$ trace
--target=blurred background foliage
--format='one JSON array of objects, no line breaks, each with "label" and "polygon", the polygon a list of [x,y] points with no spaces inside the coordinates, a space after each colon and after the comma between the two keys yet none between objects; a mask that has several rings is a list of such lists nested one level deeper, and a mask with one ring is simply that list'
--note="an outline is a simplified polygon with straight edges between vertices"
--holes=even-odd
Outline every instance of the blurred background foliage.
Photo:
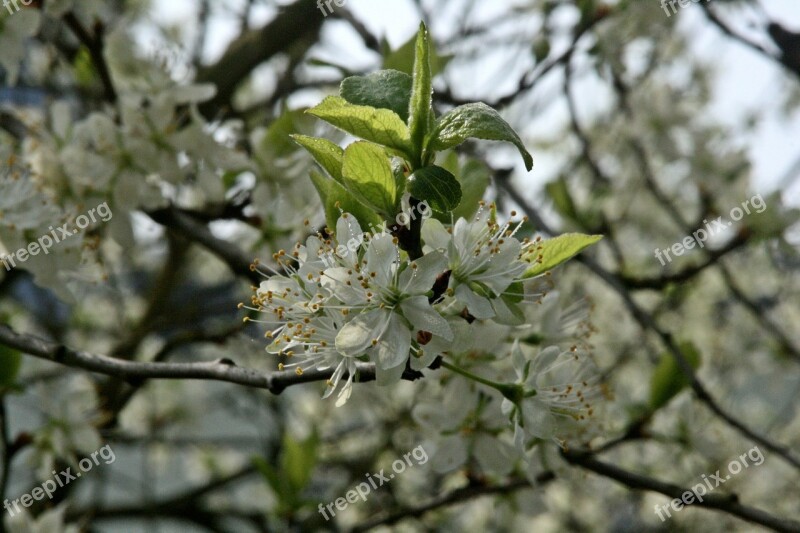
[{"label": "blurred background foliage", "polygon": [[[32,240],[56,220],[66,221],[105,201],[114,218],[7,272],[0,268],[1,323],[74,348],[136,361],[198,361],[224,358],[264,372],[276,370],[257,325],[243,323],[237,303],[248,298],[251,260],[288,248],[325,222],[311,179],[312,161],[288,136],[294,133],[346,140],[302,111],[336,90],[342,78],[383,68],[412,72],[414,29],[425,19],[435,42],[434,81],[437,112],[477,99],[493,106],[520,132],[537,164],[526,174],[513,148],[489,143],[468,144],[440,158],[461,180],[467,201],[494,200],[503,216],[514,210],[530,216],[530,231],[546,236],[575,231],[606,236],[594,250],[555,272],[559,298],[541,309],[543,330],[531,334],[529,344],[572,335],[591,344],[612,396],[603,414],[596,456],[609,465],[680,486],[690,486],[758,444],[767,460],[733,478],[716,492],[779,517],[800,519],[800,412],[799,201],[800,14],[792,1],[714,0],[671,10],[655,0],[525,0],[481,3],[468,0],[334,3],[330,12],[313,1],[234,0],[169,2],[49,0],[0,17],[0,156],[7,171],[0,186],[0,245],[9,254]],[[44,362],[1,347],[2,498],[15,498],[48,477],[50,470],[109,442],[118,461],[61,490],[52,504],[34,506],[24,523],[4,518],[9,531],[64,531],[67,523],[83,531],[312,531],[316,530],[483,531],[753,531],[762,528],[730,514],[692,507],[661,523],[652,509],[672,498],[636,488],[544,443],[529,470],[470,436],[495,427],[480,392],[438,373],[386,389],[363,383],[343,408],[320,399],[321,383],[292,386],[280,395],[223,383],[174,380],[130,382]],[[327,523],[316,510],[421,443],[432,457]],[[746,216],[707,242],[663,266],[654,255],[760,193],[767,209]],[[11,192],[15,171],[30,177],[32,204],[23,207]],[[479,357],[502,347],[502,332],[487,331]],[[696,381],[688,380],[676,362],[676,351],[696,369]],[[447,419],[465,421],[441,434]]]}]

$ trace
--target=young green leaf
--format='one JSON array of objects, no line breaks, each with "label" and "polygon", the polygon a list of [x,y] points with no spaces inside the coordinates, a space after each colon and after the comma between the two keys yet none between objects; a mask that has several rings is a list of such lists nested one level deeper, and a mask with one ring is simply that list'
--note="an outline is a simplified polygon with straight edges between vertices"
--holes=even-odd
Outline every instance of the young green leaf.
[{"label": "young green leaf", "polygon": [[0,346],[0,388],[13,386],[22,364],[22,357],[20,352],[11,349],[4,346]]},{"label": "young green leaf", "polygon": [[381,223],[381,219],[373,210],[357,200],[345,187],[333,180],[324,176],[318,172],[312,170],[310,174],[312,182],[320,196],[325,211],[326,223],[329,228],[335,228],[342,211],[350,213],[354,216],[361,226],[365,228],[371,225],[378,227]]},{"label": "young green leaf", "polygon": [[555,208],[559,214],[570,220],[577,221],[579,220],[578,212],[564,178],[560,178],[546,185],[545,189],[548,195],[552,200]]},{"label": "young green leaf", "polygon": [[462,195],[461,186],[453,174],[440,166],[427,166],[415,171],[408,179],[408,190],[413,197],[426,202],[433,210],[445,213],[452,211],[459,205]]},{"label": "young green leaf", "polygon": [[387,216],[393,214],[397,199],[395,179],[388,157],[383,149],[369,142],[359,141],[348,146],[344,152],[343,175],[347,189],[359,200],[366,205]]},{"label": "young green leaf", "polygon": [[527,169],[531,170],[533,166],[533,159],[520,138],[510,125],[493,109],[484,103],[476,102],[457,107],[441,117],[437,122],[435,127],[428,140],[428,150],[439,151],[459,145],[469,138],[510,142],[517,147],[525,163]]},{"label": "young green leaf", "polygon": [[308,110],[307,112],[323,120],[348,133],[393,149],[408,158],[412,153],[409,131],[407,126],[396,113],[387,109],[381,109],[368,106],[355,105],[338,96],[329,96],[315,107]]},{"label": "young green leaf", "polygon": [[280,459],[281,469],[282,473],[288,477],[289,481],[297,494],[307,485],[313,473],[314,467],[317,461],[317,449],[319,445],[319,438],[315,431],[303,441],[293,439],[288,433],[284,436],[282,453]]},{"label": "young green leaf", "polygon": [[409,126],[411,141],[416,159],[415,164],[420,166],[424,163],[422,157],[425,141],[432,119],[432,79],[430,63],[430,50],[429,35],[425,24],[421,23],[418,33],[415,48],[415,60],[413,74],[413,84],[409,112]]},{"label": "young green leaf", "polygon": [[567,261],[588,247],[602,239],[602,235],[589,235],[574,233],[559,235],[554,238],[542,241],[536,249],[530,252],[524,259],[534,264],[524,273],[523,277],[528,278],[539,275]]},{"label": "young green leaf", "polygon": [[382,70],[363,76],[352,76],[344,79],[340,86],[340,96],[352,104],[391,110],[398,114],[404,122],[408,121],[412,87],[412,78],[408,74],[395,70]]},{"label": "young green leaf", "polygon": [[326,139],[306,136],[304,135],[290,135],[295,142],[307,150],[312,155],[315,160],[331,177],[341,184],[344,183],[342,172],[343,158],[344,150],[334,143]]},{"label": "young green leaf", "polygon": [[[649,407],[653,412],[664,406],[685,387],[690,383],[687,376],[682,372],[674,358],[670,354],[664,353],[651,378],[651,385]],[[693,369],[700,367],[701,357],[699,350],[690,342],[684,342],[678,347]]]}]

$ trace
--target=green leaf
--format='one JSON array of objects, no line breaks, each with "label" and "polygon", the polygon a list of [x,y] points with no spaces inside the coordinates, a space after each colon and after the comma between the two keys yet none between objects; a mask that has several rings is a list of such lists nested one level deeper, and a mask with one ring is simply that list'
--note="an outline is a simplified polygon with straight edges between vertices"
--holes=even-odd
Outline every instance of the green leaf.
[{"label": "green leaf", "polygon": [[282,478],[268,462],[263,458],[259,456],[254,456],[251,460],[256,469],[264,478],[268,485],[275,493],[280,498],[286,496],[285,492],[287,488],[283,482]]},{"label": "green leaf", "polygon": [[409,112],[409,126],[411,141],[416,158],[415,165],[423,166],[422,155],[426,138],[432,122],[432,78],[430,64],[430,48],[429,35],[424,23],[421,22],[415,45],[415,60],[413,74],[413,84]]},{"label": "green leaf", "polygon": [[452,211],[459,205],[462,197],[461,186],[453,174],[441,167],[433,165],[421,168],[415,171],[408,179],[408,190],[413,197],[426,202],[433,210],[445,213]]},{"label": "green leaf", "polygon": [[373,210],[360,202],[340,184],[332,179],[312,170],[310,174],[312,182],[321,198],[325,211],[326,223],[329,228],[335,228],[342,211],[347,212],[354,215],[363,229],[371,226],[379,227],[382,220]]},{"label": "green leaf", "polygon": [[290,135],[295,142],[307,150],[312,155],[315,160],[333,179],[342,184],[344,183],[342,173],[343,158],[344,150],[334,143],[326,139],[306,136],[304,135]]},{"label": "green leaf", "polygon": [[545,186],[545,190],[552,200],[556,211],[565,218],[575,221],[580,221],[579,216],[574,202],[567,186],[565,179],[562,177],[550,183]]},{"label": "green leaf", "polygon": [[408,121],[410,103],[412,91],[412,79],[408,74],[395,70],[381,70],[364,76],[352,76],[344,79],[340,86],[340,96],[352,104],[391,110],[398,114],[404,122]]},{"label": "green leaf", "polygon": [[[689,384],[688,378],[680,369],[675,359],[668,353],[664,353],[651,378],[651,385],[649,406],[652,412],[664,406],[684,388]],[[682,342],[679,347],[681,352],[693,368],[697,369],[701,362],[701,354],[694,344],[690,342]]]},{"label": "green leaf", "polygon": [[531,170],[533,166],[533,159],[520,138],[510,125],[493,109],[484,103],[476,102],[457,107],[440,118],[428,140],[428,150],[440,151],[459,145],[469,138],[510,142],[517,147],[525,163],[527,169]]},{"label": "green leaf", "polygon": [[568,233],[540,242],[538,246],[525,257],[528,262],[535,263],[524,274],[523,278],[530,278],[541,274],[567,261],[588,247],[602,239],[602,235],[589,235],[574,233]]},{"label": "green leaf", "polygon": [[396,203],[396,193],[395,178],[388,157],[384,150],[374,144],[363,141],[358,141],[348,146],[344,153],[343,174],[346,187],[356,198],[366,205],[385,215],[393,214]]},{"label": "green leaf", "polygon": [[308,483],[310,479],[317,461],[316,454],[319,443],[319,438],[315,432],[303,441],[295,440],[287,433],[284,438],[283,444],[283,448],[280,460],[282,474],[287,476],[290,483],[296,493],[299,493]]},{"label": "green leaf", "polygon": [[4,346],[0,346],[0,388],[13,386],[14,384],[22,364],[22,356],[20,352],[11,349]]},{"label": "green leaf", "polygon": [[407,157],[412,153],[409,130],[398,114],[390,110],[351,104],[341,97],[335,96],[329,96],[314,108],[308,110],[309,113],[323,120],[348,133],[393,149]]}]

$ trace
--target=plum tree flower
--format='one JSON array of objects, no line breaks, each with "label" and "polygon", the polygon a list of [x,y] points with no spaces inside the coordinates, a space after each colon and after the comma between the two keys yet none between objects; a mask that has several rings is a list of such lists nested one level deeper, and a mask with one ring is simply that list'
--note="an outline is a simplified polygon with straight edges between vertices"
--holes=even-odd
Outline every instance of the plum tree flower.
[{"label": "plum tree flower", "polygon": [[[293,139],[310,153],[327,176],[313,170],[310,177],[322,201],[328,226],[336,228],[310,237],[289,254],[282,250],[273,256],[281,271],[266,266],[268,279],[257,289],[250,310],[268,315],[270,345],[266,350],[287,359],[279,368],[294,368],[299,375],[308,367],[332,371],[327,397],[348,373],[336,405],[342,405],[351,395],[358,361],[373,362],[378,385],[397,383],[407,368],[419,371],[438,365],[497,390],[529,418],[538,415],[542,423],[525,423],[521,413],[517,418],[520,426],[539,427],[533,431],[550,436],[551,412],[572,414],[571,407],[557,406],[557,399],[542,391],[547,400],[528,400],[538,392],[519,384],[495,383],[454,365],[448,358],[480,344],[474,322],[508,326],[524,325],[526,307],[539,303],[545,292],[535,279],[598,239],[575,235],[557,243],[545,264],[541,239],[518,238],[526,221],[498,223],[496,205],[482,202],[471,220],[453,215],[463,198],[460,182],[446,169],[435,164],[435,152],[454,147],[470,137],[507,141],[517,146],[529,170],[533,161],[519,137],[497,113],[483,104],[465,105],[436,120],[432,110],[428,36],[423,24],[418,35],[413,79],[395,71],[373,78],[351,78],[342,83],[341,96],[329,97],[308,112],[361,139],[343,148],[326,139],[294,134]],[[379,79],[388,85],[399,101],[387,102],[357,88],[370,85]],[[399,210],[423,203],[444,216],[422,222]],[[361,225],[394,219],[396,223],[379,234],[367,235]],[[504,331],[499,343],[511,341],[526,328]],[[437,219],[446,220],[448,214],[454,222],[447,226]],[[551,410],[539,413],[537,401]]]},{"label": "plum tree flower", "polygon": [[515,440],[520,448],[525,448],[524,439],[529,438],[552,440],[564,447],[568,438],[576,434],[577,426],[594,416],[597,402],[602,399],[603,391],[599,373],[588,353],[574,346],[567,350],[552,346],[542,349],[534,359],[526,359],[519,342],[515,342],[512,349],[512,357],[519,393],[515,399],[505,398],[503,404],[503,412],[509,416],[515,426]]},{"label": "plum tree flower", "polygon": [[512,230],[510,222],[500,225],[492,219],[491,213],[494,208],[482,205],[474,219],[469,222],[463,218],[458,219],[449,231],[436,218],[427,220],[422,229],[422,236],[428,247],[446,252],[450,274],[448,291],[460,303],[466,306],[470,314],[477,319],[496,318],[500,321],[515,323],[520,314],[514,302],[523,294],[503,295],[513,283],[523,281],[521,277],[531,264],[523,259],[525,253],[535,244],[528,239],[519,240],[514,237],[520,228],[522,221]]},{"label": "plum tree flower", "polygon": [[336,339],[337,348],[344,354],[353,355],[360,353],[374,354],[379,371],[387,371],[389,382],[398,379],[402,371],[412,345],[414,331],[427,332],[452,342],[453,336],[449,323],[429,304],[428,295],[437,277],[444,271],[445,259],[441,254],[435,253],[428,254],[415,261],[403,263],[399,262],[399,251],[392,236],[383,235],[370,240],[361,268],[349,270],[344,278],[336,277],[336,283],[352,289],[351,294],[356,292],[361,301],[355,305],[363,311],[343,328]]}]

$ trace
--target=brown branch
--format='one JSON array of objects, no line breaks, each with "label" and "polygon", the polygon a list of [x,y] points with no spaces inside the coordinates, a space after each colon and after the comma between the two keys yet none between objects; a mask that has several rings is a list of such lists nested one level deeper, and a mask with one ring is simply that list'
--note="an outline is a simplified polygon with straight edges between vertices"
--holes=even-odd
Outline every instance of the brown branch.
[{"label": "brown branch", "polygon": [[63,20],[77,38],[87,49],[100,77],[104,90],[106,100],[113,103],[117,101],[117,94],[107,64],[103,55],[104,49],[104,40],[102,26],[96,25],[96,30],[94,35],[90,34],[88,30],[84,28],[80,21],[74,13],[70,11],[63,16]]},{"label": "brown branch", "polygon": [[216,237],[204,223],[198,221],[175,207],[169,207],[147,213],[155,222],[168,227],[187,237],[191,240],[202,245],[228,265],[235,274],[248,278],[251,282],[258,284],[263,280],[263,276],[251,269],[252,259],[246,256],[242,250],[234,244]]},{"label": "brown branch", "polygon": [[[411,507],[380,515],[353,528],[352,533],[363,532],[384,525],[391,525],[410,517],[418,517],[425,513],[475,498],[483,496],[502,494],[508,494],[520,489],[535,487],[525,478],[516,478],[509,481],[496,485],[475,484],[460,488],[436,498],[422,505]],[[549,471],[538,474],[536,486],[542,486],[555,479],[555,475]]]},{"label": "brown branch", "polygon": [[235,91],[254,69],[277,54],[286,51],[295,43],[304,41],[309,49],[316,41],[316,38],[324,20],[315,0],[300,0],[283,8],[271,22],[259,29],[248,31],[232,42],[224,54],[215,64],[200,69],[196,77],[196,83],[214,83],[218,90],[214,98],[200,106],[200,110],[206,118],[212,118],[221,110],[229,106]]},{"label": "brown branch", "polygon": [[[688,379],[692,388],[699,400],[703,403],[716,415],[744,435],[782,458],[796,468],[800,469],[800,459],[794,456],[788,447],[774,442],[754,430],[730,414],[721,407],[698,378],[693,368],[670,333],[661,329],[653,318],[633,300],[622,280],[616,275],[603,269],[599,264],[584,254],[579,254],[576,259],[610,286],[622,299],[629,312],[644,330],[650,330],[658,336],[676,362],[681,371]],[[523,211],[532,219],[539,218],[532,206],[517,192],[513,197]],[[509,192],[514,190],[513,186],[507,183],[503,185]]]},{"label": "brown branch", "polygon": [[[231,359],[222,359],[214,361],[190,363],[135,362],[71,349],[65,346],[30,335],[17,333],[4,323],[0,328],[0,344],[15,349],[32,356],[66,366],[106,375],[119,377],[136,384],[142,380],[155,379],[175,379],[198,380],[226,382],[269,391],[278,395],[289,386],[328,380],[334,372],[333,368],[325,370],[309,369],[301,375],[288,371],[280,371],[264,373],[237,366]],[[374,363],[357,363],[358,382],[375,381],[376,371]],[[402,378],[411,381],[422,378],[422,373],[406,369]]]},{"label": "brown branch", "polygon": [[[683,494],[690,491],[679,486],[667,483],[622,469],[618,467],[598,460],[588,453],[577,451],[562,451],[562,456],[570,463],[594,472],[602,476],[615,480],[632,489],[647,490],[660,493],[672,498],[680,499]],[[758,524],[779,532],[790,533],[800,533],[800,522],[776,517],[762,510],[740,504],[735,495],[724,495],[708,494],[703,496],[703,500],[695,502],[693,506],[712,509],[724,512],[750,522]]]}]

